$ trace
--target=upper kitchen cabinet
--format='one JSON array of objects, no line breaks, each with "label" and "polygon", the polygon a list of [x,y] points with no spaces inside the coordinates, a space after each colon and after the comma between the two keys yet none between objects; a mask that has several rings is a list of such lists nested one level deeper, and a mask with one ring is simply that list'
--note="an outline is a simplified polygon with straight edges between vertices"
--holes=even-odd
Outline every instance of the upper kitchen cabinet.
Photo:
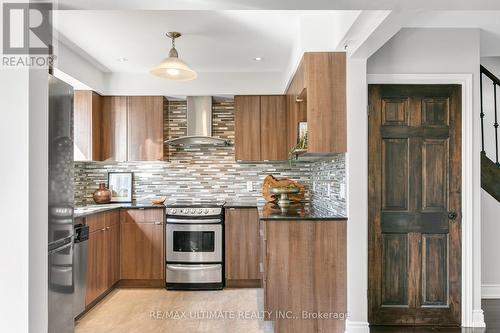
[{"label": "upper kitchen cabinet", "polygon": [[155,161],[164,159],[163,151],[164,131],[164,109],[168,104],[167,100],[161,96],[107,96],[103,98],[103,118],[102,150],[103,160],[130,161]]},{"label": "upper kitchen cabinet", "polygon": [[93,91],[74,90],[74,160],[79,161],[101,160],[101,122],[102,120],[101,115],[102,97]]},{"label": "upper kitchen cabinet", "polygon": [[102,137],[102,160],[121,161],[127,161],[127,96],[105,96],[103,99],[102,126],[103,130]]},{"label": "upper kitchen cabinet", "polygon": [[163,160],[163,144],[164,140],[163,131],[163,114],[164,98],[160,96],[130,96],[127,104],[128,112],[128,161]]},{"label": "upper kitchen cabinet", "polygon": [[256,161],[260,160],[261,131],[260,124],[260,96],[235,96],[235,159],[238,161]]},{"label": "upper kitchen cabinet", "polygon": [[289,112],[288,130],[289,128],[288,142],[289,150],[297,141],[297,131],[298,123],[302,121],[308,121],[308,145],[307,154],[323,154],[347,152],[346,113],[346,56],[344,52],[306,52],[287,90],[287,97]]},{"label": "upper kitchen cabinet", "polygon": [[260,119],[261,137],[260,154],[261,160],[287,160],[287,148],[286,144],[287,136],[287,120],[286,97],[282,95],[273,95],[269,96],[260,96]]},{"label": "upper kitchen cabinet", "polygon": [[235,96],[235,159],[238,161],[262,161],[287,160],[286,132],[287,134],[287,116],[286,97],[282,95],[271,95],[267,96]]}]

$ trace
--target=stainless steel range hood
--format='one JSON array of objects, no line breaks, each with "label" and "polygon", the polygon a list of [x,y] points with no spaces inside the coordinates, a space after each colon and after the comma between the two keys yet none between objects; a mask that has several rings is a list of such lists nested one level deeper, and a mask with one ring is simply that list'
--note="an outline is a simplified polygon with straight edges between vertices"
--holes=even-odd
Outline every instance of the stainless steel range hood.
[{"label": "stainless steel range hood", "polygon": [[205,146],[227,146],[228,142],[223,139],[212,137],[212,97],[208,96],[189,96],[187,99],[187,136],[171,139],[164,142],[170,145],[176,147]]}]

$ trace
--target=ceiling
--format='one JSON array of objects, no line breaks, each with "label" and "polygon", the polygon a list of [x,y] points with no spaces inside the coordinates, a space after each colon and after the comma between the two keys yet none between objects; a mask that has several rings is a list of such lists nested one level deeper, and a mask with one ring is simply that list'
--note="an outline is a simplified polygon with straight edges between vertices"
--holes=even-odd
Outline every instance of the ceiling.
[{"label": "ceiling", "polygon": [[[170,39],[165,36],[166,31],[179,31],[184,35],[176,41],[179,56],[198,72],[283,72],[288,64],[294,43],[298,33],[300,16],[307,12],[301,11],[92,11],[66,10],[57,12],[54,19],[54,25],[63,42],[79,53],[94,59],[102,71],[138,73],[146,72],[166,57],[170,48]],[[119,58],[127,58],[127,62],[119,62]],[[263,61],[256,61],[254,57],[261,57]]]}]

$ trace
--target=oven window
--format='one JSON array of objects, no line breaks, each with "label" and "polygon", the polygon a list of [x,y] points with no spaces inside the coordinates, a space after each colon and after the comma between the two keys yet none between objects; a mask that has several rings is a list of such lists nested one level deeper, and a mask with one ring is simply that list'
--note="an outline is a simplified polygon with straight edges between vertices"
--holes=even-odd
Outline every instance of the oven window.
[{"label": "oven window", "polygon": [[215,231],[173,231],[173,248],[174,252],[214,252],[215,242],[214,240],[215,236]]}]

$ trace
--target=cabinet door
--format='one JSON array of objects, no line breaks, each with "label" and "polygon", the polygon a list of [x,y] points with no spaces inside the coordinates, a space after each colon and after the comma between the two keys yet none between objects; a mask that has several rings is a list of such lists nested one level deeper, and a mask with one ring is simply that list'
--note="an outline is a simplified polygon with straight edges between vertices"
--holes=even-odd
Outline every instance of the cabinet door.
[{"label": "cabinet door", "polygon": [[260,100],[260,96],[235,96],[235,159],[238,161],[256,161],[261,160],[260,152],[261,142],[261,131]]},{"label": "cabinet door", "polygon": [[97,161],[101,160],[101,112],[101,96],[92,91],[85,91],[75,90],[74,95],[74,159],[87,161],[92,160]]},{"label": "cabinet door", "polygon": [[164,139],[163,132],[163,104],[164,98],[160,96],[129,96],[128,100],[128,161],[150,160],[154,161],[163,159],[163,143]]},{"label": "cabinet door", "polygon": [[105,254],[106,248],[105,229],[103,228],[90,233],[88,243],[88,251],[86,281],[87,281],[86,290],[86,307],[104,292],[107,290],[107,272]]},{"label": "cabinet door", "polygon": [[107,96],[102,98],[102,144],[101,148],[102,160],[121,161],[127,160],[127,97],[123,96]]},{"label": "cabinet door", "polygon": [[107,274],[108,279],[107,282],[107,287],[110,288],[120,279],[120,210],[113,210],[103,213],[105,214],[106,244],[105,256],[106,260]]},{"label": "cabinet door", "polygon": [[159,209],[129,209],[122,211],[120,230],[120,237],[121,279],[164,279],[164,233],[163,210]]},{"label": "cabinet door", "polygon": [[260,160],[286,160],[288,155],[287,142],[287,118],[286,97],[282,95],[276,95],[272,96],[260,96],[260,123],[261,139]]},{"label": "cabinet door", "polygon": [[260,230],[257,209],[253,208],[231,208],[226,210],[225,227],[225,274],[227,280],[261,280],[260,265],[260,248],[261,246],[259,234]]}]

